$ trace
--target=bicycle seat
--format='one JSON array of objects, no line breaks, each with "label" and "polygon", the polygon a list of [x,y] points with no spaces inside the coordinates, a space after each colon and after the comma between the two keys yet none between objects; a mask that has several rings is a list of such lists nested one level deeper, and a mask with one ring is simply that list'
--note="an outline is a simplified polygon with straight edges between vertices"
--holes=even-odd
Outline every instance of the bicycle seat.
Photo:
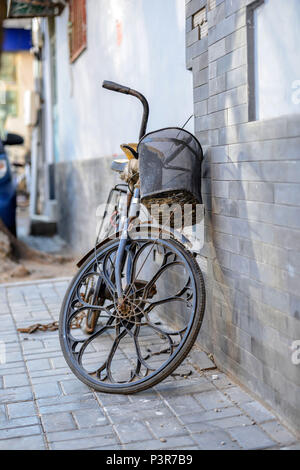
[{"label": "bicycle seat", "polygon": [[138,157],[137,150],[138,144],[135,144],[132,143],[128,144],[123,144],[120,146],[122,150],[125,154],[129,161],[130,160],[134,158],[137,159]]},{"label": "bicycle seat", "polygon": [[111,165],[111,169],[114,171],[122,173],[125,169],[128,164],[128,160],[123,158],[120,158],[113,160]]}]

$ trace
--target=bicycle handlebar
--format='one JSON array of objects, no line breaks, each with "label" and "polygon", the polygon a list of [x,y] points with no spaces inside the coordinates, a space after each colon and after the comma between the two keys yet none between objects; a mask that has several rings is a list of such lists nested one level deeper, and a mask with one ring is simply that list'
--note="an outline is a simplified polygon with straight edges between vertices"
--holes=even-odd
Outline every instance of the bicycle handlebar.
[{"label": "bicycle handlebar", "polygon": [[111,81],[104,81],[102,86],[104,88],[112,91],[121,93],[133,96],[137,98],[142,102],[144,110],[143,115],[140,131],[139,137],[140,141],[141,139],[146,133],[147,126],[149,115],[149,105],[147,100],[142,94],[137,91]]},{"label": "bicycle handlebar", "polygon": [[104,81],[102,86],[107,89],[113,91],[126,94],[129,94],[131,88],[125,87],[114,82],[108,81]]}]

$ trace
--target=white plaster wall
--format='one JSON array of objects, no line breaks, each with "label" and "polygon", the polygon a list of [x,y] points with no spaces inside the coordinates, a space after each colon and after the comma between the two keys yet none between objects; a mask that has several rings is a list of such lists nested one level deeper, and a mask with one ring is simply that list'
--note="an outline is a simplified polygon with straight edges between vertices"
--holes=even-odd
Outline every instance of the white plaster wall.
[{"label": "white plaster wall", "polygon": [[256,84],[256,105],[257,119],[265,119],[287,114],[300,113],[300,52],[299,48],[300,40],[300,0],[294,0],[265,0],[263,5],[256,9],[254,18],[255,30]]},{"label": "white plaster wall", "polygon": [[48,23],[46,19],[42,23],[42,29],[45,39],[44,43],[43,60],[43,97],[45,102],[44,113],[44,145],[45,159],[49,164],[53,163],[54,159],[54,151],[53,130],[52,103],[51,75],[50,43],[49,40]]},{"label": "white plaster wall", "polygon": [[[120,143],[137,141],[142,113],[142,106],[136,99],[102,89],[101,84],[104,79],[115,81],[140,91],[146,96],[150,104],[150,117],[148,130],[170,126],[181,126],[193,112],[192,75],[185,67],[185,0],[87,0],[87,20],[88,48],[72,66],[69,62],[68,39],[67,35],[68,9],[56,20],[57,36],[57,65],[58,85],[59,143],[60,161],[95,158],[120,153],[119,148]],[[186,128],[192,131],[193,119]]]}]

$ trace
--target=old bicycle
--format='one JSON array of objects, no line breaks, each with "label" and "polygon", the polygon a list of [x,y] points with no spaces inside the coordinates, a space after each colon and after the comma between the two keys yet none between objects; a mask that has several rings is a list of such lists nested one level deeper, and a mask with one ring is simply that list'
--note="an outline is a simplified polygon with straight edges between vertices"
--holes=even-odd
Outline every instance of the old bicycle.
[{"label": "old bicycle", "polygon": [[[139,92],[115,83],[105,81],[102,86],[109,90],[134,96],[142,102],[144,110],[138,145],[130,144],[121,146],[126,156],[126,160],[117,159],[112,164],[112,169],[120,172],[123,182],[113,188],[109,196],[96,245],[78,264],[79,270],[71,282],[64,299],[60,316],[60,342],[65,359],[73,372],[81,381],[101,392],[130,394],[144,390],[158,383],[169,375],[181,364],[193,345],[202,323],[205,305],[205,288],[201,271],[189,246],[189,241],[176,230],[176,223],[189,219],[191,225],[197,221],[197,206],[202,203],[200,190],[202,153],[201,145],[193,135],[182,128],[167,128],[146,134],[149,109],[147,100]],[[153,213],[156,224],[146,219],[142,221],[140,213],[142,207]],[[165,211],[170,208],[168,227],[164,222]],[[178,209],[187,208],[188,217],[182,212]],[[79,324],[82,328],[74,328]]]}]

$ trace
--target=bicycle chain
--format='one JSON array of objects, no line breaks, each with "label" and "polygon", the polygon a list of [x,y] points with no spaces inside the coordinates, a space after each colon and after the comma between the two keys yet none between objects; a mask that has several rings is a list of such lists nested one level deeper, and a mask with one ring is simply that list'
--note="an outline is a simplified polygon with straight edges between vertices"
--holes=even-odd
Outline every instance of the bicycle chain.
[{"label": "bicycle chain", "polygon": [[[42,332],[51,331],[55,331],[59,329],[59,324],[58,320],[48,324],[39,324],[41,323],[34,324],[26,328],[18,328],[17,331],[21,333],[26,333],[31,334],[37,331],[44,331]],[[78,316],[79,317],[72,321],[71,325],[71,329],[80,329],[83,321],[86,316],[86,313],[82,313],[82,314]]]}]

